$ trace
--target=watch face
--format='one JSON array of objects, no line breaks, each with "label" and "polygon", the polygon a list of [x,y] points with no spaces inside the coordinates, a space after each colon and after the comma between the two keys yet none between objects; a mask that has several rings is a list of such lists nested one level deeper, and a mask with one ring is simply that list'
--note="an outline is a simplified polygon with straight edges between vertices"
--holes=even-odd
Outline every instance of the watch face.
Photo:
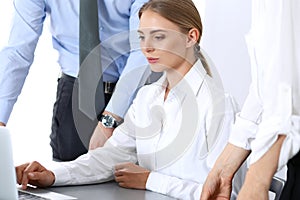
[{"label": "watch face", "polygon": [[104,115],[102,119],[102,122],[103,126],[110,128],[112,128],[114,124],[114,118],[108,115]]}]

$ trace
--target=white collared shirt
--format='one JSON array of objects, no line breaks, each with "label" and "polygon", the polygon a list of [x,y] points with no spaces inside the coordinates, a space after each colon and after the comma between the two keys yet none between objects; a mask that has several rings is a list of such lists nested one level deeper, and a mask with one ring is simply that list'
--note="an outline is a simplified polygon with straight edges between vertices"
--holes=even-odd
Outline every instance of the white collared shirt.
[{"label": "white collared shirt", "polygon": [[267,152],[277,139],[279,134],[285,134],[286,138],[281,149],[279,164],[279,169],[283,167],[291,157],[299,151],[300,145],[300,42],[300,16],[299,12],[300,8],[300,2],[296,0],[284,1],[286,0],[253,0],[252,9],[252,27],[250,32],[247,36],[248,47],[251,60],[252,72],[252,85],[251,83],[249,94],[241,111],[238,115],[233,131],[230,137],[230,143],[246,149],[252,149],[250,164],[258,160]]},{"label": "white collared shirt", "polygon": [[227,142],[232,125],[234,123],[235,105],[232,98],[224,94],[223,89],[218,87],[213,78],[207,75],[200,61],[196,63],[179,83],[169,91],[168,97],[164,100],[166,85],[166,76],[162,77],[159,81],[151,85],[144,86],[138,93],[126,116],[123,124],[116,128],[113,135],[106,143],[104,147],[91,151],[72,162],[62,163],[60,167],[53,170],[56,178],[55,185],[96,183],[113,179],[112,169],[114,165],[123,162],[136,162],[141,166],[151,171],[146,184],[146,189],[181,199],[199,199],[203,184],[210,170]]}]

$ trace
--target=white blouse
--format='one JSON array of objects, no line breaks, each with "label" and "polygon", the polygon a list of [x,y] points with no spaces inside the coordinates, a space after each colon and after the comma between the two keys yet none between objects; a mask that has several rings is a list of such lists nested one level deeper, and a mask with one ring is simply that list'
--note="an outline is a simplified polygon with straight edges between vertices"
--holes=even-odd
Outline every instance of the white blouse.
[{"label": "white blouse", "polygon": [[279,169],[283,167],[291,157],[299,151],[300,145],[300,20],[300,1],[296,0],[252,0],[252,27],[247,37],[248,48],[251,60],[252,72],[252,82],[248,96],[242,109],[238,116],[230,138],[230,143],[246,149],[252,149],[250,164],[261,158],[270,148],[277,139],[279,134],[284,134],[286,137],[281,150],[279,162]]},{"label": "white blouse", "polygon": [[[222,87],[217,85],[215,80],[207,75],[200,61],[197,62],[179,83],[171,89],[166,100],[164,100],[166,85],[166,79],[165,75],[157,82],[140,89],[134,102],[127,113],[123,124],[116,128],[113,135],[106,143],[104,147],[91,151],[74,161],[60,164],[58,168],[52,169],[56,177],[55,185],[85,184],[102,182],[113,179],[112,167],[121,162],[134,162],[151,171],[146,184],[146,189],[181,199],[199,199],[203,184],[216,159],[223,149],[227,142],[231,128],[234,122],[235,110],[235,105],[231,97],[224,94]],[[234,185],[235,192],[239,190],[241,180]]]}]

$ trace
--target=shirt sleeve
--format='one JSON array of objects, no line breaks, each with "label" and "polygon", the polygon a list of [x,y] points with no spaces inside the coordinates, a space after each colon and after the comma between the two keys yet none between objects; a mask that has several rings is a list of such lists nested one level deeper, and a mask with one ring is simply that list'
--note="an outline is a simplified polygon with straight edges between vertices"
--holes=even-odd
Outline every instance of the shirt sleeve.
[{"label": "shirt sleeve", "polygon": [[253,44],[253,38],[251,32],[246,36],[246,40],[248,48],[248,52],[251,59],[251,71],[252,81],[250,86],[248,95],[241,110],[241,112],[237,113],[235,123],[230,135],[229,142],[230,143],[236,146],[249,150],[251,149],[251,142],[255,139],[257,132],[259,124],[261,121],[261,117],[263,110],[263,105],[259,90],[258,78],[259,79],[258,73],[258,69],[257,64],[255,60],[255,52]]},{"label": "shirt sleeve", "polygon": [[138,38],[137,31],[139,23],[138,12],[140,8],[143,4],[147,2],[146,0],[137,0],[132,3],[130,13],[129,35],[130,39],[131,50],[125,66],[119,79],[114,92],[109,103],[106,108],[106,110],[115,114],[123,118],[125,114],[132,102],[135,96],[137,91],[140,87],[144,85],[151,72],[150,68],[148,67],[148,63],[141,51]]},{"label": "shirt sleeve", "polygon": [[62,163],[58,166],[54,166],[53,168],[48,168],[54,173],[56,178],[54,185],[70,185],[89,184],[105,182],[113,179],[113,167],[117,164],[124,162],[138,163],[137,162],[136,144],[134,132],[134,124],[129,116],[134,116],[134,105],[132,105],[129,110],[127,114],[124,122],[114,130],[114,134],[110,137],[103,147],[100,147],[94,150],[89,151],[88,153],[81,156],[74,161]]},{"label": "shirt sleeve", "polygon": [[111,138],[106,142],[104,146],[88,152],[88,153],[81,156],[74,161],[62,163],[58,166],[56,166],[50,169],[54,173],[56,178],[54,185],[72,185],[89,184],[105,182],[113,179],[113,168],[116,164],[124,162],[129,162],[136,163],[137,161],[135,145],[135,140],[131,137],[121,132],[116,128],[115,132]]},{"label": "shirt sleeve", "polygon": [[[287,135],[282,145],[277,169],[281,169],[288,161],[292,157],[299,152],[300,146],[300,106],[299,102],[300,96],[300,84],[299,80],[300,74],[300,57],[299,59],[300,49],[299,35],[300,33],[300,23],[295,19],[299,19],[300,15],[298,11],[300,8],[300,2],[295,0],[287,1],[282,0],[277,3],[268,3],[263,5],[268,17],[262,19],[265,24],[270,24],[269,28],[261,30],[264,34],[262,39],[269,39],[263,43],[259,39],[256,43],[265,45],[269,54],[265,54],[260,55],[263,61],[267,58],[272,65],[268,71],[264,68],[265,77],[264,87],[266,87],[264,95],[264,115],[258,132],[256,138],[252,145],[252,154],[250,163],[254,163],[264,155],[276,141],[279,135]],[[273,45],[270,49],[269,43]]]},{"label": "shirt sleeve", "polygon": [[297,1],[277,1],[281,3],[264,3],[260,1],[253,1],[253,5],[252,28],[247,38],[247,42],[252,68],[252,83],[248,96],[241,112],[238,116],[237,120],[230,138],[230,142],[235,145],[243,148],[252,150],[250,164],[254,163],[262,157],[271,147],[276,141],[279,135],[287,135],[282,146],[278,165],[278,169],[282,168],[292,156],[299,152],[300,146],[300,130],[299,126],[300,122],[300,105],[298,99],[300,98],[299,85],[299,65],[300,61],[299,54],[299,42],[299,24],[294,20],[300,17],[297,11],[300,5]]},{"label": "shirt sleeve", "polygon": [[192,181],[184,180],[180,179],[176,177],[169,176],[161,173],[155,172],[151,172],[147,179],[146,188],[148,190],[163,194],[179,199],[199,199],[202,189],[202,184],[197,183]]},{"label": "shirt sleeve", "polygon": [[250,88],[249,93],[243,106],[241,112],[237,113],[236,116],[236,120],[230,135],[229,142],[234,145],[243,148],[247,150],[251,150],[251,142],[255,139],[259,123],[260,123],[262,110],[262,105],[257,94],[254,84],[251,84]]},{"label": "shirt sleeve", "polygon": [[16,101],[18,96],[20,93],[34,57],[34,53],[39,37],[42,33],[43,23],[46,16],[46,10],[44,1],[40,0],[14,0],[14,7],[15,11],[8,44],[5,48],[1,50],[0,55],[1,64],[0,65],[0,121],[6,124],[12,111],[13,106]]}]

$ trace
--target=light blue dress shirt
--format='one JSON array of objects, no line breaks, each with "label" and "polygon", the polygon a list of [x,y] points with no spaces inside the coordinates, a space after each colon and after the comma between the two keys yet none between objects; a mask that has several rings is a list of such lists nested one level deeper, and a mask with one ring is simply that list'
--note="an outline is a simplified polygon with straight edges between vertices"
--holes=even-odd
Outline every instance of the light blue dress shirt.
[{"label": "light blue dress shirt", "polygon": [[[0,122],[7,123],[13,107],[22,88],[30,67],[34,59],[34,52],[39,38],[43,29],[43,24],[47,15],[50,17],[50,29],[52,36],[53,46],[59,53],[58,61],[62,72],[74,77],[78,76],[79,66],[79,0],[70,0],[66,1],[58,0],[14,0],[15,15],[13,21],[8,46],[3,49],[0,53]],[[136,38],[135,34],[138,27],[139,20],[137,14],[140,7],[148,0],[98,0],[99,14],[99,29],[103,55],[102,64],[104,70],[103,81],[116,82],[120,78],[114,94],[106,110],[123,117],[132,101],[138,88],[142,85],[149,73],[146,60],[139,49],[136,40],[129,40]]]}]

